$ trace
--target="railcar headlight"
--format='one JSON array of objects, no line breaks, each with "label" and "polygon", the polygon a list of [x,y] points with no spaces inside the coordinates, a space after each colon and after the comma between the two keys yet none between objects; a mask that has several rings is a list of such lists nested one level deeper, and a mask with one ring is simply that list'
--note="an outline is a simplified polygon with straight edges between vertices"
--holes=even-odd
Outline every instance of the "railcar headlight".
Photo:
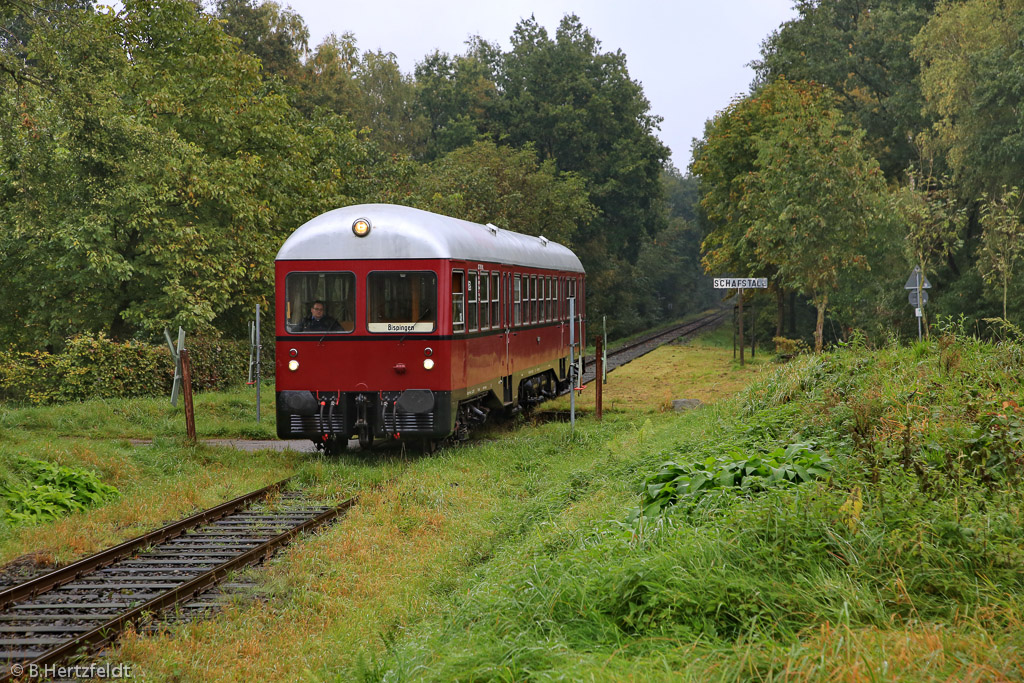
[{"label": "railcar headlight", "polygon": [[426,358],[423,362],[424,369],[429,370],[433,369],[435,364],[434,360],[430,358]]},{"label": "railcar headlight", "polygon": [[288,362],[288,369],[293,372],[297,370],[299,366],[299,362],[297,360],[293,359]]},{"label": "railcar headlight", "polygon": [[352,229],[354,234],[359,237],[365,237],[370,231],[371,227],[368,219],[361,218],[356,220],[352,225]]}]

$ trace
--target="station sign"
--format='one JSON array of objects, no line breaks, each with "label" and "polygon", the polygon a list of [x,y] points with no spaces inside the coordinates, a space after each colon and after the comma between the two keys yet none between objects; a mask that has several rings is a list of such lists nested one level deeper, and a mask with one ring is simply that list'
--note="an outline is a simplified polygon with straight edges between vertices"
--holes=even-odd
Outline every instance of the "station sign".
[{"label": "station sign", "polygon": [[741,289],[764,288],[768,288],[768,282],[767,278],[713,278],[713,287],[716,289]]}]

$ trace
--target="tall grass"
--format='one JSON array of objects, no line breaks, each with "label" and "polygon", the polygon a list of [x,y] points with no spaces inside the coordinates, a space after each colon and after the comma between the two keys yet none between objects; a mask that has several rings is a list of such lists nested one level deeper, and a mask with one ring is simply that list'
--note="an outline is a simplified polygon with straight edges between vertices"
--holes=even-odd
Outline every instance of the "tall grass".
[{"label": "tall grass", "polygon": [[1024,638],[1020,631],[1024,585],[1024,511],[1020,477],[1024,460],[1024,420],[1019,346],[950,336],[908,348],[869,349],[860,344],[833,354],[801,357],[750,387],[735,403],[659,425],[611,476],[631,480],[635,491],[661,460],[700,462],[710,453],[810,440],[834,455],[835,469],[827,479],[757,491],[724,488],[630,524],[624,508],[598,510],[568,533],[560,524],[534,525],[521,543],[502,549],[480,571],[476,580],[447,604],[443,619],[429,620],[364,673],[368,679],[515,680],[534,678],[603,678],[774,679],[794,676],[889,680],[893,677],[1002,679],[1024,677]]}]

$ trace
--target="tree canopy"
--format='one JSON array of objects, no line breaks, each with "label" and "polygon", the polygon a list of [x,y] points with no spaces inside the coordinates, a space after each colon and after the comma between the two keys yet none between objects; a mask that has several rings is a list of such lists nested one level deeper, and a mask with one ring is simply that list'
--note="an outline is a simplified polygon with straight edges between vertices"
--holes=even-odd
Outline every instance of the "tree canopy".
[{"label": "tree canopy", "polygon": [[[516,26],[508,53],[482,38],[473,38],[464,55],[427,54],[412,75],[402,73],[393,53],[361,50],[353,33],[334,34],[313,47],[303,18],[281,3],[253,0],[214,0],[207,8],[192,0],[128,0],[116,11],[79,0],[42,5],[36,0],[13,0],[0,6],[0,128],[0,252],[12,302],[0,320],[0,342],[53,347],[78,331],[150,339],[169,324],[238,335],[254,303],[271,304],[273,254],[290,231],[316,214],[345,204],[379,201],[403,203],[556,239],[577,248],[591,274],[591,312],[633,309],[613,319],[612,329],[651,324],[662,311],[685,312],[681,299],[663,306],[651,289],[632,287],[638,259],[660,239],[670,239],[683,263],[696,262],[696,240],[690,222],[680,223],[664,200],[662,175],[668,151],[656,138],[658,120],[620,52],[606,53],[577,16],[566,16],[552,38],[532,17]],[[673,263],[658,263],[663,281],[676,271]]]}]

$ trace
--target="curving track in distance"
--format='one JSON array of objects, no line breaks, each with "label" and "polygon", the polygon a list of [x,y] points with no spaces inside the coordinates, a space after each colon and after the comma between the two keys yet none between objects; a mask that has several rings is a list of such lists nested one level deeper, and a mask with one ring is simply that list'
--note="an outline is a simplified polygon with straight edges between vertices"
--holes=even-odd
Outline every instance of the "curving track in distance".
[{"label": "curving track in distance", "polygon": [[36,667],[56,664],[76,654],[92,651],[114,640],[125,629],[173,608],[196,611],[215,603],[204,603],[201,594],[218,584],[229,572],[261,561],[299,534],[336,519],[355,503],[355,497],[335,506],[325,506],[305,498],[301,492],[284,492],[285,480],[184,519],[49,573],[0,591],[0,681],[19,679]]},{"label": "curving track in distance", "polygon": [[[726,319],[728,313],[724,311],[715,311],[704,315],[697,319],[655,332],[607,351],[607,371],[609,372],[630,362],[677,338],[690,336],[700,331],[716,326]],[[580,386],[590,383],[595,379],[596,369],[595,358],[592,356],[585,358],[583,377]]]}]

